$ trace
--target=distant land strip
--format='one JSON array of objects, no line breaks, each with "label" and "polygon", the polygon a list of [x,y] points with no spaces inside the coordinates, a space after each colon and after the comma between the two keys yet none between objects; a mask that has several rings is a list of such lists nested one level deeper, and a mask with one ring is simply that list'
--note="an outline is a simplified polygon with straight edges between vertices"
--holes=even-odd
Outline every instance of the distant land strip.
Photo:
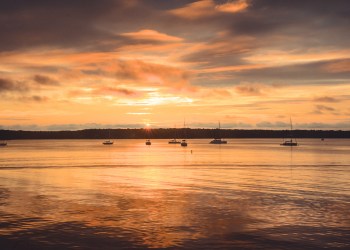
[{"label": "distant land strip", "polygon": [[195,129],[185,128],[179,129],[171,128],[141,129],[88,129],[73,131],[33,131],[11,130],[0,130],[0,140],[33,139],[168,139],[175,138],[180,139],[184,138],[189,139],[212,138],[287,138],[291,137],[296,138],[350,138],[350,131],[334,130],[293,130],[292,135],[290,130],[267,130],[223,129]]}]

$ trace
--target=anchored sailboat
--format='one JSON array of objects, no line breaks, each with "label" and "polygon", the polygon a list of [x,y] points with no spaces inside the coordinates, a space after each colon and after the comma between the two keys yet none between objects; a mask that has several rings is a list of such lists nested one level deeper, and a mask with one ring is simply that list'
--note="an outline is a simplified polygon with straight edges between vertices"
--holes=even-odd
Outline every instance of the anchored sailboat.
[{"label": "anchored sailboat", "polygon": [[297,146],[299,145],[296,140],[297,139],[293,139],[292,134],[293,129],[292,125],[292,121],[290,117],[290,138],[289,140],[285,140],[284,142],[279,145],[284,146]]},{"label": "anchored sailboat", "polygon": [[[105,145],[111,145],[115,142],[110,140],[110,139],[107,140],[102,143]],[[110,134],[110,129],[109,132],[109,137],[108,135],[109,139],[111,137]]]},{"label": "anchored sailboat", "polygon": [[210,144],[227,144],[227,141],[223,140],[220,136],[220,131],[221,125],[219,121],[219,126],[218,130],[217,137],[215,137],[211,142],[210,140]]},{"label": "anchored sailboat", "polygon": [[170,140],[169,139],[168,144],[178,144],[182,143],[175,138]]},{"label": "anchored sailboat", "polygon": [[176,128],[175,126],[175,131],[174,136],[175,134],[174,138],[168,141],[168,144],[181,144],[181,142],[177,140]]},{"label": "anchored sailboat", "polygon": [[188,145],[186,140],[184,138],[181,142],[181,146],[186,147]]},{"label": "anchored sailboat", "polygon": [[[188,143],[187,143],[186,139],[183,139],[180,144],[182,147],[187,147]],[[184,123],[184,133],[185,131],[184,135],[185,133],[184,137],[186,138],[186,129],[185,120]]]}]

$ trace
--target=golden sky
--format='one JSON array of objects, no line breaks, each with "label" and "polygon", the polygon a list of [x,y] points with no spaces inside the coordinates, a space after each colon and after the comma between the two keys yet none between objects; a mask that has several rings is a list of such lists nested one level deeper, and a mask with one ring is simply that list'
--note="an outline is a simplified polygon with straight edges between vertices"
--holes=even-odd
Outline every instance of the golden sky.
[{"label": "golden sky", "polygon": [[1,1],[0,9],[0,129],[59,130],[63,129],[143,127],[148,123],[153,127],[181,127],[185,118],[188,127],[216,128],[219,120],[223,128],[270,129],[288,128],[290,116],[296,128],[305,129],[350,129],[350,18],[350,1],[342,0],[329,1],[325,0],[314,1],[244,0],[229,1],[199,0],[127,0],[57,1],[23,1]]}]

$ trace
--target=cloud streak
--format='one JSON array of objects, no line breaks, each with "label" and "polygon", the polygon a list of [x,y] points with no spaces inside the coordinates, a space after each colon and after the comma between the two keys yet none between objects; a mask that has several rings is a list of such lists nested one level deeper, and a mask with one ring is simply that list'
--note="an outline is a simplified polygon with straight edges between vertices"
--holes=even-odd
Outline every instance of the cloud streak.
[{"label": "cloud streak", "polygon": [[142,30],[135,32],[123,33],[120,35],[130,39],[137,40],[152,41],[168,43],[175,42],[179,42],[183,41],[183,39],[178,37],[172,36],[162,33],[159,32],[155,30]]},{"label": "cloud streak", "polygon": [[47,76],[41,75],[35,75],[33,79],[34,81],[35,82],[40,85],[51,86],[57,86],[59,85],[58,81],[55,80]]},{"label": "cloud streak", "polygon": [[0,78],[0,93],[3,92],[24,92],[28,90],[29,89],[26,83],[15,81],[13,81],[9,79]]}]

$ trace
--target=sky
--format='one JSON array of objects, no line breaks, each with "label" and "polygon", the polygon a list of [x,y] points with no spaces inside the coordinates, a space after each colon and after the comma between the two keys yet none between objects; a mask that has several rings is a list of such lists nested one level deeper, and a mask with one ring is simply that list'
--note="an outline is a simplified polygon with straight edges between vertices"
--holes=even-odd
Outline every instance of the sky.
[{"label": "sky", "polygon": [[291,117],[295,129],[334,129],[350,130],[350,1],[346,0],[190,0],[30,0],[0,0],[0,129],[47,130],[72,130],[90,128],[141,128],[147,126],[156,128],[183,127],[200,128],[215,128],[220,120],[221,128],[244,129],[284,129],[289,127]]}]

